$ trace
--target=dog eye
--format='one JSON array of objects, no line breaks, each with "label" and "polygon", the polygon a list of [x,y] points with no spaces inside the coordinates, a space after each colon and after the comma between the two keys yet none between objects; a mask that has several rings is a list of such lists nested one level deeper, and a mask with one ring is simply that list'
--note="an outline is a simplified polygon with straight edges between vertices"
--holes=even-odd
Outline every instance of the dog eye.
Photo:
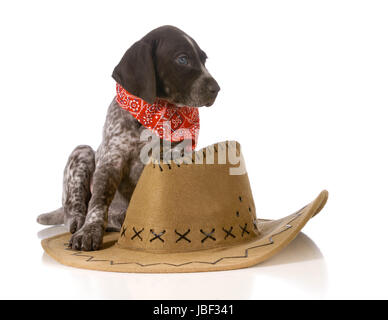
[{"label": "dog eye", "polygon": [[179,56],[177,59],[177,61],[179,64],[186,65],[188,64],[188,57],[186,56]]}]

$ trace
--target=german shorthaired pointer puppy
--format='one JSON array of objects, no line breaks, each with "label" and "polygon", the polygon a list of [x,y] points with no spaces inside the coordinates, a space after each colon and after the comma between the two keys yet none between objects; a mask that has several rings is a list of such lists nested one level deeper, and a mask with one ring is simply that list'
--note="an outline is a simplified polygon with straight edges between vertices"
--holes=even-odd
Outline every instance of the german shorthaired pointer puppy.
[{"label": "german shorthaired pointer puppy", "polygon": [[[62,207],[56,211],[40,215],[36,221],[46,225],[65,223],[72,235],[69,244],[73,249],[87,251],[100,249],[105,230],[120,230],[131,197],[144,166],[140,158],[140,152],[146,142],[140,139],[142,132],[147,129],[127,111],[122,109],[115,98],[109,107],[103,131],[103,140],[96,152],[88,145],[77,146],[70,156],[64,171]],[[206,54],[190,36],[173,26],[163,26],[152,31],[130,47],[114,70],[112,75],[116,82],[132,94],[151,104],[159,97],[179,107],[188,106],[192,107],[211,106],[214,102],[220,87],[205,68]]]}]

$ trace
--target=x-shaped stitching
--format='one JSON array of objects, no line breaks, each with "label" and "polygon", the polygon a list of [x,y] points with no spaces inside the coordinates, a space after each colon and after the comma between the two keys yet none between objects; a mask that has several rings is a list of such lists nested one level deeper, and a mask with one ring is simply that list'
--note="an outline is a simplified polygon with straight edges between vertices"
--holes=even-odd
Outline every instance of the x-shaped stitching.
[{"label": "x-shaped stitching", "polygon": [[241,236],[243,236],[245,232],[246,233],[248,234],[251,232],[247,231],[247,223],[245,223],[244,227],[241,227],[240,225],[240,227],[242,231]]},{"label": "x-shaped stitching", "polygon": [[209,238],[213,240],[213,241],[217,240],[211,235],[214,233],[215,229],[213,228],[211,232],[208,233],[203,231],[204,230],[200,229],[200,232],[206,236],[206,237],[201,240],[202,243]]},{"label": "x-shaped stitching", "polygon": [[183,235],[178,232],[175,229],[175,233],[180,236],[179,237],[176,241],[176,243],[181,240],[183,239],[189,242],[190,244],[191,242],[192,241],[185,236],[190,232],[190,229],[188,229]]},{"label": "x-shaped stitching", "polygon": [[150,229],[150,231],[155,237],[150,240],[150,242],[151,242],[156,239],[158,239],[163,242],[165,241],[160,237],[167,231],[165,230],[164,230],[158,234],[157,234],[152,230],[154,229]]},{"label": "x-shaped stitching", "polygon": [[132,241],[135,237],[139,237],[142,242],[142,236],[141,238],[140,233],[144,231],[144,228],[140,229],[142,230],[136,231],[135,227],[133,227],[133,230],[135,233],[131,238]]},{"label": "x-shaped stitching", "polygon": [[223,230],[226,234],[224,238],[225,239],[229,236],[233,236],[231,237],[235,238],[235,236],[236,235],[232,234],[233,226],[231,226],[229,230],[227,230],[224,228],[222,228]]},{"label": "x-shaped stitching", "polygon": [[123,229],[121,233],[121,237],[125,236],[125,235],[127,228],[125,227],[123,227]]}]

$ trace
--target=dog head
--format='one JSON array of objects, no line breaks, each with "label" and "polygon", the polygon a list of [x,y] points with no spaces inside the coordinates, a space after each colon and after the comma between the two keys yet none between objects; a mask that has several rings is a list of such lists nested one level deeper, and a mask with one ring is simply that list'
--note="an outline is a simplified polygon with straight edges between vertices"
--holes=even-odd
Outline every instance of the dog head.
[{"label": "dog head", "polygon": [[156,97],[164,99],[178,106],[189,106],[193,107],[210,106],[214,103],[220,87],[207,70],[205,64],[207,57],[205,53],[192,38],[176,27],[170,26],[163,26],[152,31],[130,47],[114,70],[112,76],[122,87],[132,94],[141,98],[151,104],[155,101]]}]

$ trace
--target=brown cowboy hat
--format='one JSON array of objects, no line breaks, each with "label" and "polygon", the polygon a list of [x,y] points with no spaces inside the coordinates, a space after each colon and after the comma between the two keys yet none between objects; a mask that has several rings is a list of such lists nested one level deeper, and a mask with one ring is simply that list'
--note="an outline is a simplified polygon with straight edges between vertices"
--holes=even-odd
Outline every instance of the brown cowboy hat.
[{"label": "brown cowboy hat", "polygon": [[63,264],[80,268],[117,272],[163,273],[211,271],[237,269],[255,265],[271,257],[289,244],[297,235],[306,223],[324,207],[328,197],[328,191],[322,191],[314,201],[294,213],[279,220],[265,220],[256,218],[255,206],[239,144],[234,142],[222,142],[192,153],[192,156],[166,163],[153,161],[146,165],[131,199],[123,225],[120,232],[105,233],[102,250],[89,252],[75,251],[68,248],[69,233],[60,235],[43,240],[42,245],[45,251],[56,260]]}]

